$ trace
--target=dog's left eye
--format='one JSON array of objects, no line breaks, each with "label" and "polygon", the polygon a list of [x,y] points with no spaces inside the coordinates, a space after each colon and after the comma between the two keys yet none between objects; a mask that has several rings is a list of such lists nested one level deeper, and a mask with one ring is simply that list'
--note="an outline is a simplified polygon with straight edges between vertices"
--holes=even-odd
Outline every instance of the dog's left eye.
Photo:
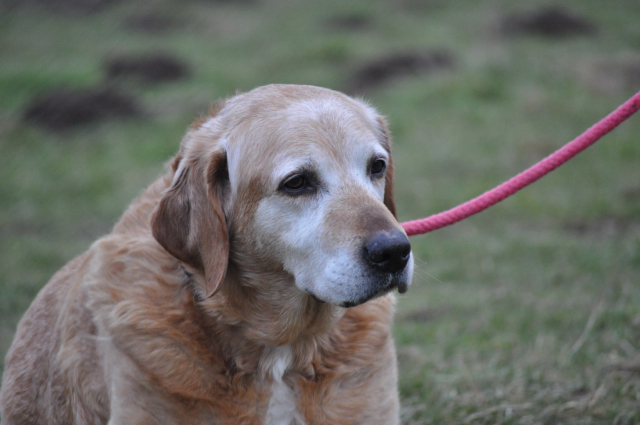
[{"label": "dog's left eye", "polygon": [[307,193],[313,192],[317,189],[311,178],[303,174],[296,174],[289,177],[282,182],[280,186],[280,190],[290,195],[301,195]]},{"label": "dog's left eye", "polygon": [[372,161],[370,165],[370,173],[372,177],[379,177],[382,175],[386,168],[386,163],[383,159],[377,158]]}]

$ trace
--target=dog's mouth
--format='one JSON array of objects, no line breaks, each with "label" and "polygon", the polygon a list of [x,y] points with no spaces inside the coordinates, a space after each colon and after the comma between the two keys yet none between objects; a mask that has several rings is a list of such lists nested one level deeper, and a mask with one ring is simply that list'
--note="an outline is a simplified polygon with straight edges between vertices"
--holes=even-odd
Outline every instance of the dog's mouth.
[{"label": "dog's mouth", "polygon": [[[397,284],[399,285],[392,284],[379,291],[373,291],[361,297],[354,301],[346,301],[338,305],[341,307],[348,308],[357,306],[363,304],[368,301],[384,295],[392,291],[397,288],[399,293],[403,294],[407,291],[408,287],[407,283]],[[328,302],[316,296],[313,292],[308,290],[305,291],[316,301],[323,304]]]},{"label": "dog's mouth", "polygon": [[355,300],[346,301],[339,306],[348,308],[357,306],[384,295],[396,289],[402,294],[407,292],[409,284],[403,279],[392,279],[389,283],[380,287],[376,285],[372,285],[363,295]]},{"label": "dog's mouth", "polygon": [[320,303],[325,303],[325,301],[316,296],[314,293],[309,290],[306,290],[307,293],[316,301]]}]

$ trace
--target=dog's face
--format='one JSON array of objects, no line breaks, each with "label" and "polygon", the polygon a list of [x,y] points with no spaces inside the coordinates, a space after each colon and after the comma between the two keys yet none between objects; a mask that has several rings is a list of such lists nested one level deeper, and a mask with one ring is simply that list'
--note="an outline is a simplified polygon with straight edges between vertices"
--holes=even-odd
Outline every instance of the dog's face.
[{"label": "dog's face", "polygon": [[[282,270],[290,274],[298,290],[305,291],[318,300],[341,306],[354,306],[394,289],[405,292],[410,284],[413,265],[408,239],[396,219],[392,193],[393,171],[388,133],[384,122],[372,108],[341,94],[329,90],[302,86],[267,86],[229,100],[215,116],[192,130],[183,143],[173,184],[162,202],[154,219],[154,235],[168,251],[184,262],[204,272],[210,285],[216,286],[222,278],[214,268],[223,267],[220,257],[230,256],[238,268],[247,267],[254,273]],[[226,239],[228,247],[211,246],[211,238]],[[182,238],[178,229],[166,230],[168,220],[173,227],[184,226]],[[193,214],[209,214],[209,220],[194,218]],[[217,263],[209,265],[209,256],[215,256]],[[189,210],[176,220],[181,208]],[[201,184],[200,190],[187,187]],[[197,196],[206,198],[199,201],[193,199]],[[216,289],[208,288],[209,295]]]}]

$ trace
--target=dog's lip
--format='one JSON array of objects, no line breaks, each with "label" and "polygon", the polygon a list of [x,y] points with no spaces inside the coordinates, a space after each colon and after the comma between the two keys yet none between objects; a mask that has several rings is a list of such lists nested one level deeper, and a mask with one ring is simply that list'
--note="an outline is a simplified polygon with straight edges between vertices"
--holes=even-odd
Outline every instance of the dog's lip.
[{"label": "dog's lip", "polygon": [[314,300],[321,303],[325,303],[325,301],[321,299],[312,292],[309,290],[305,290]]},{"label": "dog's lip", "polygon": [[406,293],[409,287],[409,285],[404,281],[403,281],[396,285],[399,293],[402,294]]},{"label": "dog's lip", "polygon": [[358,306],[378,297],[382,296],[396,289],[398,290],[398,293],[403,294],[408,291],[410,284],[410,280],[408,281],[397,274],[394,274],[386,285],[374,292],[369,292],[364,296],[355,300],[345,301],[339,304],[322,298],[308,288],[303,289],[311,298],[320,303],[327,303],[347,308]]},{"label": "dog's lip", "polygon": [[398,283],[394,282],[385,287],[377,292],[371,294],[356,301],[348,301],[341,304],[342,307],[354,307],[365,303],[371,300],[384,295],[394,290],[394,289],[398,289],[399,293],[403,294],[407,292],[409,286],[406,281],[402,281]]}]

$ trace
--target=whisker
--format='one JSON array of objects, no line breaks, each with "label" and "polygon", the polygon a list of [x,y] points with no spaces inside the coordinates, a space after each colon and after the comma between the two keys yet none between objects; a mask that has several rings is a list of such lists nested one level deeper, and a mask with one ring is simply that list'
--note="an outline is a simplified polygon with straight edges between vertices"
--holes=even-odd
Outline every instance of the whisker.
[{"label": "whisker", "polygon": [[439,279],[435,276],[426,270],[427,263],[419,259],[414,257],[414,273],[419,276],[423,280],[429,280],[428,277],[444,285],[446,283]]}]

